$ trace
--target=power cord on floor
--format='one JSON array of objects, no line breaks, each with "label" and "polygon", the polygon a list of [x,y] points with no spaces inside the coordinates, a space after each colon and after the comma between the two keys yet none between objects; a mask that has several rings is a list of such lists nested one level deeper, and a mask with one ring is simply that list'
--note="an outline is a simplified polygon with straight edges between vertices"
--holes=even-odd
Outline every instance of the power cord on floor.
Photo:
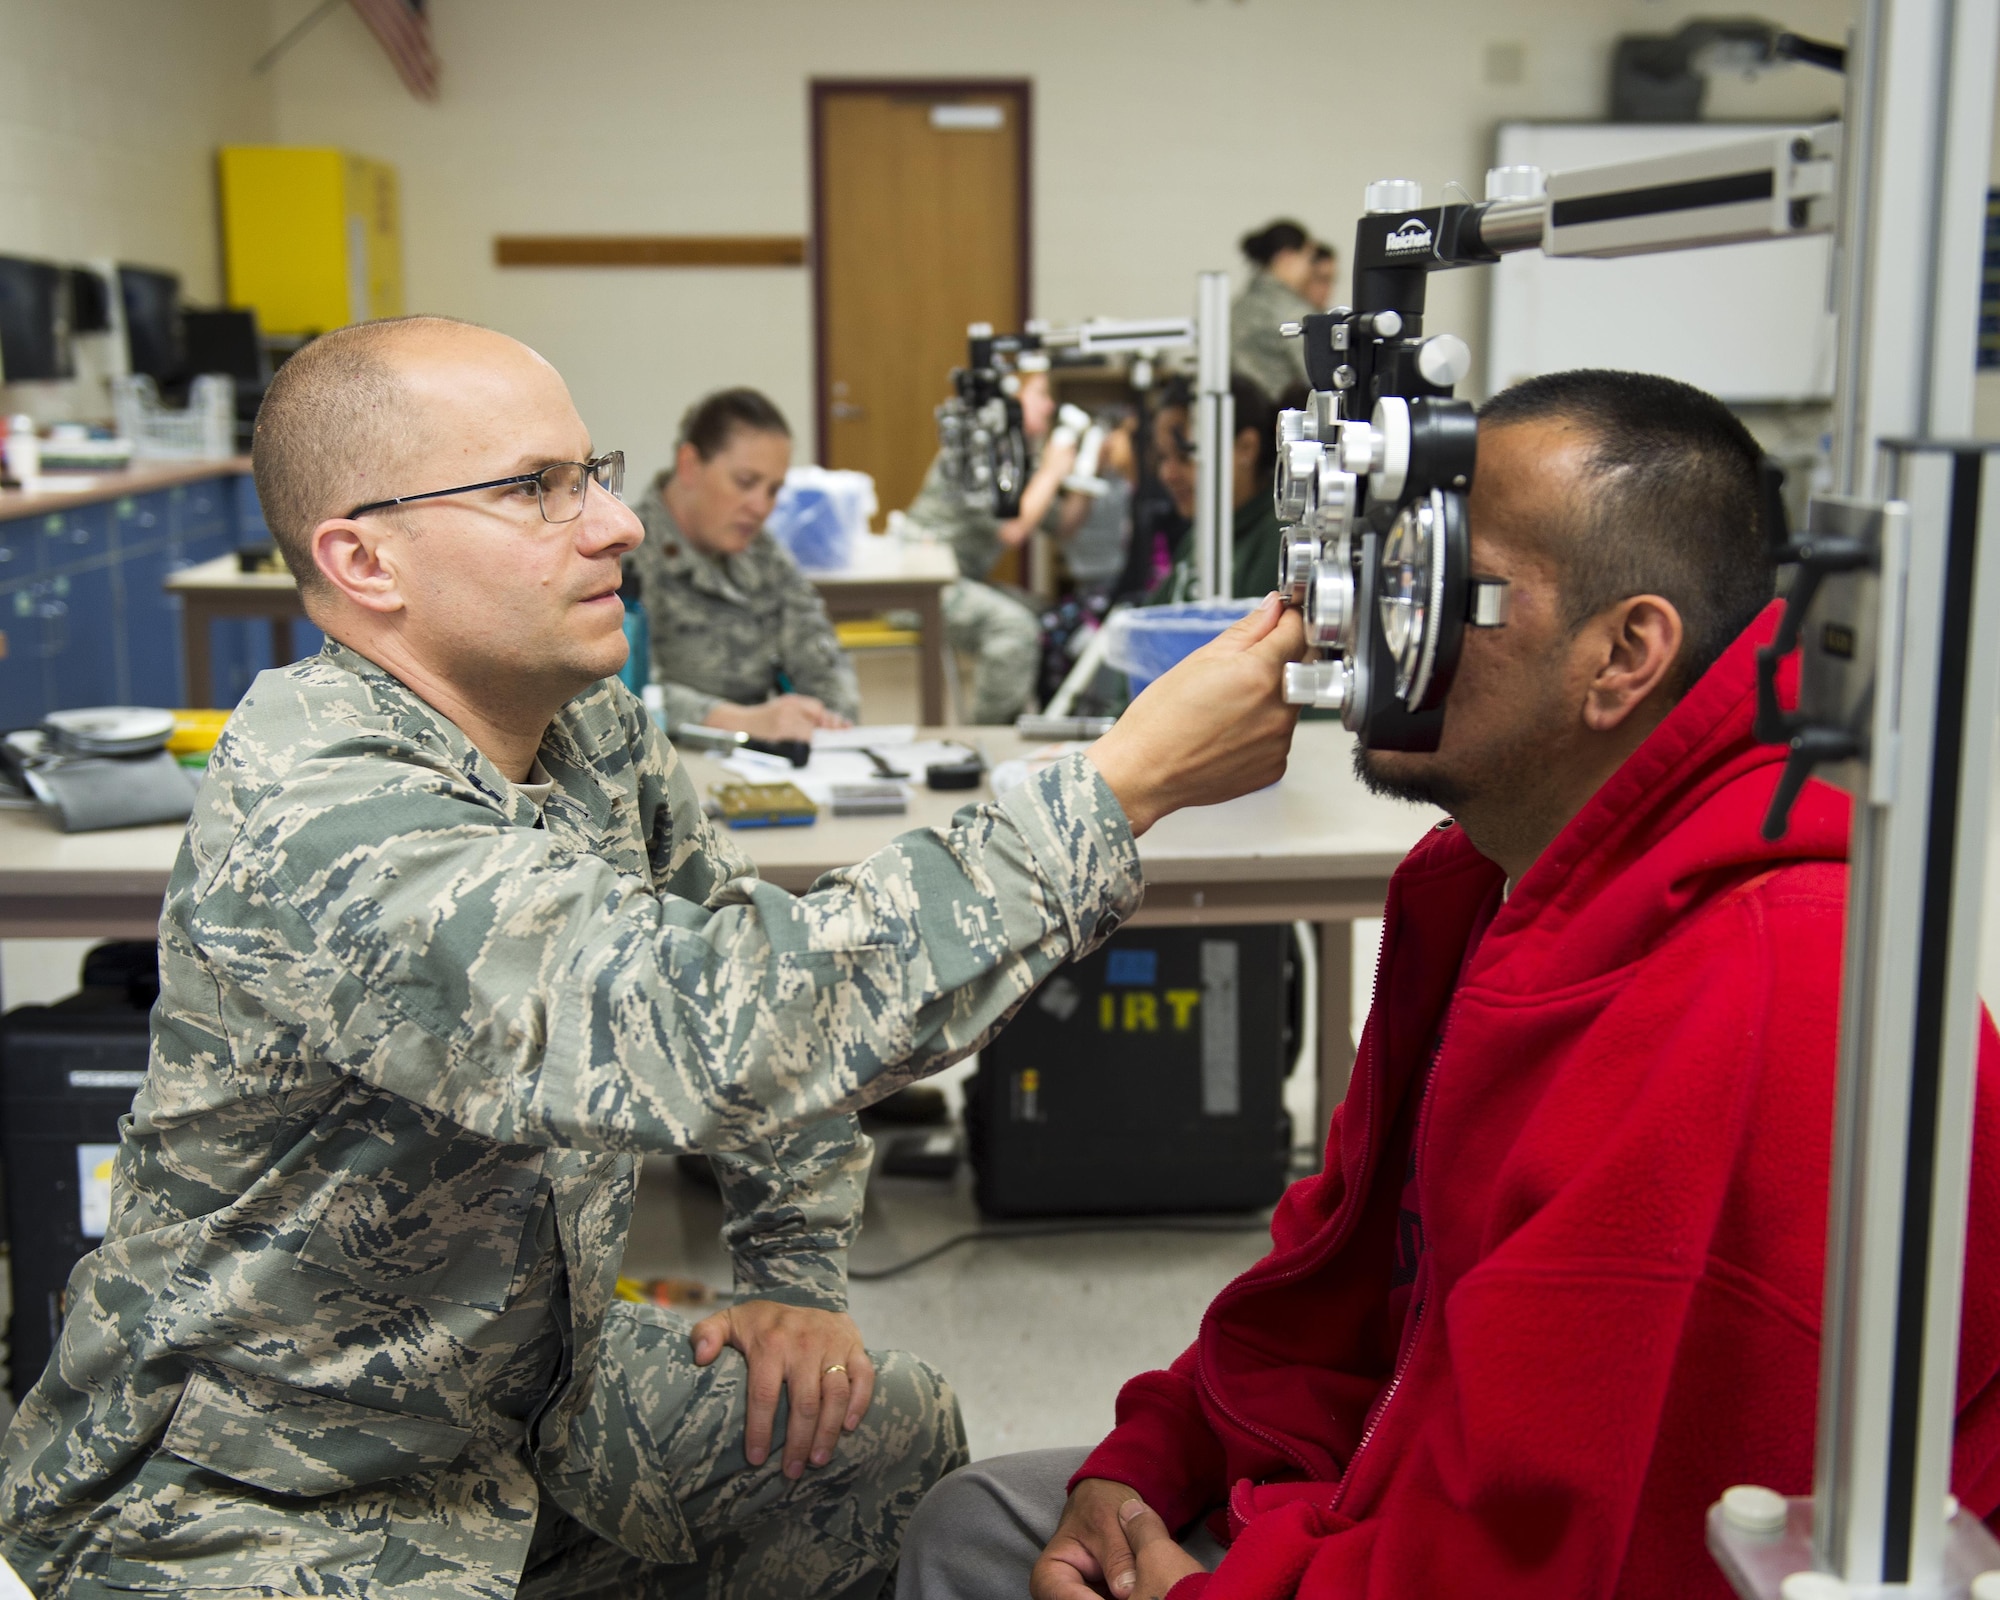
[{"label": "power cord on floor", "polygon": [[961,1246],[974,1243],[1096,1234],[1152,1232],[1232,1234],[1269,1232],[1268,1216],[1242,1220],[1137,1218],[986,1226],[960,1233],[906,1259],[881,1268],[865,1269],[850,1267],[847,1277],[854,1282],[875,1282],[895,1277],[925,1264]]}]

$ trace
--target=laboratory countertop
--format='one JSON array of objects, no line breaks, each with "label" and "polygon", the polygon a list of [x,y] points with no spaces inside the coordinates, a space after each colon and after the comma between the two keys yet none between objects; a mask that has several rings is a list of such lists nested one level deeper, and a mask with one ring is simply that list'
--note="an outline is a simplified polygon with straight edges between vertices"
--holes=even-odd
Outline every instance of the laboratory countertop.
[{"label": "laboratory countertop", "polygon": [[50,474],[38,480],[34,492],[0,488],[0,521],[67,510],[188,483],[250,474],[251,462],[247,455],[216,459],[141,462],[121,471]]},{"label": "laboratory countertop", "polygon": [[[1438,814],[1369,795],[1351,772],[1352,736],[1333,724],[1304,724],[1298,729],[1288,773],[1277,785],[1222,805],[1190,809],[1161,820],[1138,844],[1156,912],[1221,917],[1233,903],[1262,907],[1260,916],[1378,915],[1385,880]],[[184,830],[177,825],[63,835],[32,810],[0,809],[0,916],[8,936],[123,930],[156,915]],[[945,825],[961,806],[991,797],[985,785],[976,791],[938,792],[916,786],[907,816],[822,817],[810,827],[749,830],[734,834],[767,880],[796,893],[827,871],[859,861],[908,828]],[[1040,747],[1003,728],[955,728],[927,731],[924,736],[974,742],[995,765]],[[734,776],[717,762],[699,754],[686,757],[699,790]],[[1277,904],[1295,896],[1295,912]]]},{"label": "laboratory countertop", "polygon": [[[1148,884],[1387,877],[1439,814],[1369,794],[1352,772],[1353,735],[1333,723],[1302,723],[1296,733],[1287,774],[1277,785],[1220,805],[1186,809],[1164,818],[1138,841]],[[861,859],[907,828],[947,825],[959,807],[992,797],[989,784],[975,791],[932,791],[918,784],[905,816],[820,817],[812,826],[747,830],[735,834],[767,880],[796,892],[822,873]],[[1047,741],[1022,739],[1007,728],[928,729],[921,737],[958,740],[979,746],[991,767],[1044,747]],[[714,759],[696,753],[685,757],[700,789],[733,776]]]}]

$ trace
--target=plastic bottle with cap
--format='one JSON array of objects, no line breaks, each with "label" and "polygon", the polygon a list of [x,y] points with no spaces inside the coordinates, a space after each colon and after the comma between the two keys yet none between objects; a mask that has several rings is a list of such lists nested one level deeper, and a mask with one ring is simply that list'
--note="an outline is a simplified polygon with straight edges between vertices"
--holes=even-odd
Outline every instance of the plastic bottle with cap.
[{"label": "plastic bottle with cap", "polygon": [[22,413],[9,418],[4,443],[4,457],[5,475],[25,490],[33,491],[40,475],[40,458],[39,439],[32,416]]},{"label": "plastic bottle with cap", "polygon": [[652,671],[649,619],[643,604],[641,579],[636,572],[628,571],[624,575],[618,592],[624,607],[623,626],[628,645],[628,656],[618,675],[632,692],[642,694],[650,680]]}]

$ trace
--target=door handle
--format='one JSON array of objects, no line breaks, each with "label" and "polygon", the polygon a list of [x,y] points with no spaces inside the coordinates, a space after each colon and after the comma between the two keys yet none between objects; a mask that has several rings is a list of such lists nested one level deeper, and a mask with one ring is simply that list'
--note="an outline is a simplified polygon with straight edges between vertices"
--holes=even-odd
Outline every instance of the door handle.
[{"label": "door handle", "polygon": [[866,415],[866,407],[836,399],[829,404],[829,415],[834,421],[853,420],[862,420]]}]

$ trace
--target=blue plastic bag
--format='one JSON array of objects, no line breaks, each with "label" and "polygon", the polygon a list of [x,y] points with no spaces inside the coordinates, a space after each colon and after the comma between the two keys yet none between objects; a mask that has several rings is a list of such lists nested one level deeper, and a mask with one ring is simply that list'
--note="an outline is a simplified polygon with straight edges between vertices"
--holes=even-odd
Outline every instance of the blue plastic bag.
[{"label": "blue plastic bag", "polygon": [[807,571],[841,571],[852,565],[855,538],[866,533],[877,506],[873,478],[864,473],[804,466],[789,471],[766,527]]}]

